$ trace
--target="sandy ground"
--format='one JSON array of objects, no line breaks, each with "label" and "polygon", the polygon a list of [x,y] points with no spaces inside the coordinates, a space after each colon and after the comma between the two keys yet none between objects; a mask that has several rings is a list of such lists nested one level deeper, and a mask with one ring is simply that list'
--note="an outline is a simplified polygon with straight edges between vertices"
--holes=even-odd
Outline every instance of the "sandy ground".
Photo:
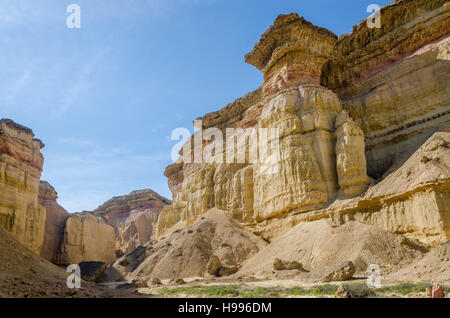
[{"label": "sandy ground", "polygon": [[33,253],[15,240],[10,234],[0,227],[0,297],[5,298],[43,298],[47,297],[56,298],[79,297],[85,298],[108,297],[139,297],[131,291],[123,291],[113,290],[107,287],[99,286],[95,284],[82,281],[80,289],[68,289],[66,282],[69,274],[63,269],[47,261],[41,257]]},{"label": "sandy ground", "polygon": [[[161,295],[160,292],[165,289],[173,289],[181,287],[198,286],[218,286],[237,285],[243,288],[255,289],[259,287],[266,288],[274,287],[283,288],[301,287],[306,288],[324,285],[319,283],[310,283],[302,282],[296,279],[278,280],[256,280],[248,279],[244,281],[238,281],[227,279],[215,279],[191,278],[186,280],[186,285],[177,285],[167,281],[163,281],[163,285],[158,286],[154,285],[147,288],[142,288],[138,289],[138,292],[144,295],[151,295],[152,297],[171,298],[193,298],[198,296],[180,293],[175,295]],[[422,292],[416,292],[405,295],[394,292],[379,294],[375,297],[388,298],[392,297],[403,298],[426,298],[428,297],[425,290]],[[355,279],[343,282],[331,282],[327,284],[339,286],[345,284],[366,284],[366,278],[357,278]],[[381,287],[394,286],[401,283],[397,281],[381,280]],[[292,295],[288,295],[287,298],[313,298],[318,296],[302,295],[298,296]],[[333,298],[335,295],[322,295],[319,297]],[[228,298],[226,295],[222,298]]]}]

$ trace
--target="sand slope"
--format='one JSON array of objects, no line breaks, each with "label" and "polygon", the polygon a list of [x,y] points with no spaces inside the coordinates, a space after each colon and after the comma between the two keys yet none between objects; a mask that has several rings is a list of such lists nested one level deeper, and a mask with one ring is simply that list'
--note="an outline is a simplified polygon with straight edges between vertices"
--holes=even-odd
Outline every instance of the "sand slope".
[{"label": "sand slope", "polygon": [[156,241],[151,242],[120,259],[107,270],[106,279],[142,279],[146,280],[150,278],[171,279],[203,276],[206,271],[208,261],[212,255],[217,255],[224,266],[231,266],[239,264],[255,254],[267,245],[265,241],[245,229],[226,215],[225,211],[213,208],[192,224]]},{"label": "sand slope", "polygon": [[389,279],[397,281],[423,281],[427,282],[450,283],[450,241],[447,242],[434,248],[421,259],[388,276]]},{"label": "sand slope", "polygon": [[423,246],[400,235],[393,234],[375,227],[353,221],[337,227],[332,225],[328,220],[319,220],[314,222],[300,223],[282,236],[277,239],[252,258],[245,262],[239,274],[272,273],[273,259],[278,258],[290,261],[297,261],[303,264],[306,270],[316,270],[326,266],[332,266],[351,260],[355,265],[357,272],[365,272],[369,264],[378,264],[385,270],[404,264],[421,257],[426,250]]},{"label": "sand slope", "polygon": [[41,257],[33,253],[13,238],[9,232],[0,227],[0,297],[102,297],[128,297],[132,295],[128,293],[114,291],[105,287],[101,287],[83,281],[79,290],[72,289],[67,288],[66,282],[68,275],[64,269],[60,268]]}]

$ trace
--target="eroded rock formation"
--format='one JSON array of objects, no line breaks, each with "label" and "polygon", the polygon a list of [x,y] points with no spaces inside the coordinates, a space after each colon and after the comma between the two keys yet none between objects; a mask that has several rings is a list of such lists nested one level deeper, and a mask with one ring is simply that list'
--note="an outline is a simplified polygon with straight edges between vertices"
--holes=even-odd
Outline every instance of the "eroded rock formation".
[{"label": "eroded rock formation", "polygon": [[105,219],[107,223],[113,226],[115,230],[116,242],[116,249],[127,254],[139,246],[148,242],[153,234],[153,228],[163,207],[173,202],[155,192],[150,189],[134,191],[127,195],[115,197],[107,201],[93,212],[94,215],[99,216]]},{"label": "eroded rock formation", "polygon": [[44,160],[40,150],[45,145],[39,140],[34,138],[34,134],[32,130],[7,119],[2,119],[0,122],[0,225],[13,235],[18,241],[38,255],[44,240],[45,216],[46,215],[45,208],[40,205],[38,201],[39,184]]},{"label": "eroded rock formation", "polygon": [[41,181],[39,188],[39,203],[46,208],[46,215],[44,237],[43,244],[40,253],[42,257],[52,262],[56,262],[57,258],[58,250],[62,242],[63,238],[66,221],[70,215],[64,208],[57,203],[58,196],[56,191],[47,181]]},{"label": "eroded rock formation", "polygon": [[115,259],[115,241],[114,228],[100,218],[94,216],[90,213],[73,214],[67,219],[64,231],[63,240],[57,258],[57,263],[63,265],[74,264],[78,264],[82,262],[103,262],[110,265]]},{"label": "eroded rock formation", "polygon": [[332,58],[325,63],[321,76],[321,84],[335,92],[342,101],[343,107],[363,130],[366,138],[366,154],[369,174],[376,177],[382,175],[391,165],[397,156],[411,147],[416,148],[426,140],[441,125],[449,122],[450,111],[449,107],[450,103],[449,87],[450,79],[449,65],[450,61],[449,41],[450,19],[450,5],[447,0],[421,0],[409,1],[401,0],[381,8],[381,28],[369,28],[365,20],[353,28],[352,34],[341,35],[336,44]]},{"label": "eroded rock formation", "polygon": [[[202,130],[197,130],[180,153],[180,159],[164,171],[175,201],[172,205],[164,208],[159,217],[155,238],[187,226],[213,207],[225,210],[229,215],[269,241],[274,240],[297,224],[327,218],[337,225],[356,220],[433,244],[445,242],[449,236],[448,214],[449,186],[446,146],[450,114],[449,83],[449,4],[445,1],[413,1],[399,0],[381,9],[381,28],[369,28],[365,19],[348,34],[338,38],[333,33],[313,25],[295,14],[279,16],[246,57],[247,62],[257,67],[265,75],[262,87],[230,104],[221,110],[204,116],[195,122],[196,128],[220,130],[202,136]],[[277,129],[278,136],[268,138],[269,144],[278,143],[278,151],[270,150],[270,160],[251,160],[252,155],[260,159],[260,143],[252,144],[252,134],[259,134],[260,129]],[[245,162],[229,160],[229,147],[219,145],[222,139],[227,146],[231,139],[245,156]],[[211,162],[206,161],[204,153],[213,154]],[[227,128],[237,128],[232,135],[227,132]],[[429,145],[444,143],[435,149]]]},{"label": "eroded rock formation", "polygon": [[[285,215],[301,213],[322,208],[337,195],[340,187],[345,195],[355,195],[363,192],[370,181],[366,174],[364,161],[359,162],[357,168],[349,167],[357,160],[364,157],[364,138],[361,130],[342,111],[341,102],[335,93],[319,85],[320,71],[323,65],[331,56],[337,37],[329,31],[314,26],[296,14],[279,16],[272,27],[268,29],[252,52],[246,56],[246,61],[254,65],[264,73],[263,88],[249,94],[229,105],[222,110],[199,119],[204,130],[214,127],[222,131],[227,147],[223,150],[223,163],[201,163],[195,160],[197,150],[209,153],[218,141],[197,143],[195,138],[206,139],[197,132],[188,143],[194,151],[193,162],[186,162],[186,156],[182,156],[178,162],[166,169],[169,185],[174,194],[174,205],[164,209],[158,222],[158,235],[175,224],[188,224],[213,207],[228,211],[235,219],[247,224],[259,223]],[[237,152],[244,152],[245,162],[240,162],[233,157],[230,161],[229,143],[236,144]],[[257,134],[257,143],[248,142],[248,149],[244,138]],[[262,149],[264,137],[272,146]],[[229,134],[227,128],[238,128],[234,134]],[[259,154],[258,160],[251,161],[252,154]],[[338,177],[337,165],[339,165],[340,181]],[[337,162],[336,149],[339,157]],[[340,122],[335,121],[340,116]]]}]

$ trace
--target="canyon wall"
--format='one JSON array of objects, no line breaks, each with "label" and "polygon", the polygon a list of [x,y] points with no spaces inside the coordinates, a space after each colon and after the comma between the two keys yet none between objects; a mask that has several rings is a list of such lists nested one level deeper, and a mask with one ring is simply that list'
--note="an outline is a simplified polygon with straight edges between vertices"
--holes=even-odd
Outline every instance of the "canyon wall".
[{"label": "canyon wall", "polygon": [[89,262],[93,261],[102,262],[106,264],[110,264],[116,259],[115,250],[115,241],[114,228],[100,218],[93,216],[90,212],[80,213],[70,215],[65,224],[63,239],[57,255],[56,263],[61,265],[78,264],[82,262]]},{"label": "canyon wall", "polygon": [[[341,102],[335,93],[319,85],[321,67],[331,56],[337,37],[328,30],[314,26],[296,14],[278,16],[273,26],[265,32],[253,51],[246,56],[246,61],[254,65],[264,73],[263,86],[217,112],[208,114],[196,121],[202,130],[196,132],[187,143],[193,151],[190,157],[185,155],[185,146],[181,152],[180,160],[166,169],[165,173],[174,198],[173,206],[164,208],[158,221],[157,236],[176,224],[180,226],[191,223],[208,210],[214,207],[227,211],[234,218],[250,226],[271,219],[323,208],[339,193],[343,195],[353,195],[361,193],[369,183],[364,162],[353,162],[364,157],[363,133],[342,109]],[[203,131],[208,135],[208,128],[217,128],[225,138],[215,138],[213,142],[211,136],[202,136]],[[278,147],[275,151],[270,147],[265,147],[263,140],[276,143]],[[213,163],[206,162],[210,153],[215,153],[214,158]],[[224,140],[227,147],[218,147],[219,140]],[[228,143],[238,150],[229,152]],[[229,128],[236,128],[233,133],[229,134]],[[339,176],[336,153],[339,157]],[[257,142],[250,142],[254,134]],[[239,160],[240,150],[244,160]],[[203,151],[198,161],[196,156]],[[357,169],[347,166],[355,164]],[[275,131],[277,137],[271,135]]]},{"label": "canyon wall", "polygon": [[45,145],[39,140],[34,138],[34,134],[32,130],[7,119],[2,119],[0,122],[0,225],[9,232],[20,242],[35,253],[39,254],[44,240],[44,234],[46,214],[45,208],[39,204],[38,199],[39,185],[44,159],[40,151]]},{"label": "canyon wall", "polygon": [[43,180],[40,187],[39,199],[41,203],[47,210],[47,218],[45,226],[45,232],[44,243],[41,250],[41,256],[59,265],[77,264],[81,262],[102,262],[110,264],[120,255],[130,252],[149,241],[153,232],[154,225],[162,208],[172,202],[151,190],[142,190],[134,191],[127,195],[112,198],[94,211],[87,211],[79,213],[70,214],[56,202],[57,194],[54,188]]},{"label": "canyon wall", "polygon": [[66,222],[70,215],[66,210],[57,203],[58,196],[56,191],[47,181],[41,181],[39,188],[39,203],[46,208],[46,217],[43,244],[40,253],[42,257],[52,262],[56,262],[57,258],[58,250],[63,240],[64,230]]},{"label": "canyon wall", "polygon": [[[213,207],[221,209],[255,233],[270,241],[280,236],[298,223],[327,218],[338,224],[356,220],[419,239],[430,244],[438,244],[449,239],[448,207],[449,195],[448,165],[444,159],[448,144],[450,73],[448,42],[449,30],[449,5],[443,1],[412,1],[401,0],[381,8],[381,28],[369,29],[365,19],[348,34],[339,38],[329,31],[313,25],[296,14],[280,15],[246,57],[246,61],[259,69],[264,75],[263,86],[216,112],[210,113],[193,122],[198,129],[180,152],[180,159],[164,171],[175,203],[164,208],[158,220],[155,237],[161,237],[192,223]],[[266,131],[269,146],[263,147],[261,133]],[[439,140],[443,140],[441,145],[434,150],[427,149]],[[423,165],[421,156],[435,158]],[[236,160],[235,150],[243,156],[244,161]],[[433,165],[437,167],[435,173],[428,173]],[[279,133],[273,136],[269,133],[274,129]],[[398,185],[394,190],[388,184]],[[228,128],[236,128],[229,134]],[[409,175],[403,179],[399,175]]]},{"label": "canyon wall", "polygon": [[366,154],[370,176],[379,177],[391,166],[397,156],[410,148],[417,148],[441,126],[449,122],[450,114],[450,97],[449,92],[450,74],[449,70],[450,56],[450,3],[445,0],[396,1],[381,9],[381,28],[369,28],[365,20],[361,21],[350,34],[343,35],[337,40],[332,58],[325,63],[321,76],[321,84],[335,92],[342,101],[343,107],[363,130],[366,138]]}]

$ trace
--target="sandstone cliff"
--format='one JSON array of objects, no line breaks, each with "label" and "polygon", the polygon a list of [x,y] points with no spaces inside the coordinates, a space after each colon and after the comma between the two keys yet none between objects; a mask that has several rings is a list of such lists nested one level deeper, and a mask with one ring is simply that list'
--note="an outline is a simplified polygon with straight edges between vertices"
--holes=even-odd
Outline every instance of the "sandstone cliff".
[{"label": "sandstone cliff", "polygon": [[58,250],[62,242],[63,238],[66,221],[70,215],[66,210],[57,203],[57,193],[53,187],[46,181],[41,181],[39,188],[39,203],[46,208],[46,215],[44,237],[43,244],[40,253],[42,257],[52,262],[56,262]]},{"label": "sandstone cliff", "polygon": [[337,41],[332,58],[325,63],[321,76],[321,84],[335,92],[342,101],[343,107],[362,128],[366,137],[366,152],[369,174],[376,177],[381,176],[395,160],[396,156],[421,144],[441,125],[449,122],[450,88],[449,56],[450,4],[447,0],[401,0],[384,7],[381,11],[381,28],[369,28],[364,20],[354,27],[351,34],[342,35]]},{"label": "sandstone cliff", "polygon": [[38,202],[39,183],[44,159],[39,150],[45,146],[40,140],[34,138],[34,134],[32,130],[7,119],[2,119],[0,122],[0,225],[13,235],[16,239],[35,253],[39,254],[44,240],[45,217],[46,213],[44,208]]},{"label": "sandstone cliff", "polygon": [[[229,157],[228,149],[223,150],[224,163],[213,163],[187,162],[184,153],[178,162],[166,169],[169,185],[174,194],[174,205],[163,210],[158,221],[157,236],[177,223],[188,224],[213,207],[225,210],[234,218],[248,225],[264,222],[271,219],[322,208],[340,192],[344,195],[355,195],[364,191],[369,182],[364,162],[360,161],[357,168],[349,167],[364,156],[363,132],[343,112],[340,100],[333,92],[319,85],[321,67],[331,56],[337,37],[331,32],[313,25],[296,14],[280,15],[273,25],[264,34],[252,52],[246,56],[246,61],[254,65],[264,73],[263,87],[247,95],[215,113],[208,114],[199,120],[203,129],[214,127],[222,131],[226,142],[236,142],[238,151],[244,151],[245,163]],[[257,132],[269,132],[277,130],[279,149],[265,158],[260,144],[246,146],[245,139],[252,129]],[[200,143],[205,151],[214,146],[215,142]],[[197,152],[196,138],[203,138],[194,135],[188,143],[192,143]],[[235,135],[227,134],[227,128],[237,128]],[[256,161],[248,160],[253,154],[260,154]],[[264,137],[258,136],[259,142]],[[273,155],[277,160],[270,160]]]},{"label": "sandstone cliff", "polygon": [[93,261],[103,262],[110,265],[115,259],[115,243],[114,228],[101,219],[92,215],[90,212],[84,213],[73,214],[67,219],[64,230],[63,240],[59,249],[56,263],[61,265],[76,264]]},{"label": "sandstone cliff", "polygon": [[[160,237],[189,225],[213,207],[219,208],[257,234],[271,241],[282,235],[298,223],[328,218],[339,225],[356,220],[396,233],[419,239],[433,246],[449,239],[448,210],[450,195],[448,190],[447,135],[450,115],[449,84],[449,6],[446,1],[400,0],[382,8],[381,28],[369,29],[364,19],[350,34],[339,37],[324,29],[313,25],[295,14],[280,15],[246,57],[246,61],[259,69],[265,75],[262,87],[233,102],[221,110],[197,119],[194,124],[199,128],[182,149],[179,160],[164,171],[175,203],[164,208],[158,220],[155,237]],[[270,152],[276,160],[266,161],[260,154],[259,143],[251,144],[252,133],[277,128],[278,138],[269,137],[269,143],[278,142],[278,150]],[[220,139],[242,152],[246,161],[229,160],[229,148],[220,147]],[[218,128],[213,137],[202,135],[207,128]],[[232,135],[227,133],[227,128],[237,128]]]},{"label": "sandstone cliff", "polygon": [[139,246],[148,242],[153,234],[153,228],[163,207],[173,203],[152,190],[147,189],[134,191],[127,195],[123,196],[115,197],[107,201],[93,212],[94,215],[104,218],[106,222],[114,227],[116,240],[116,249],[124,253],[129,253]]}]

